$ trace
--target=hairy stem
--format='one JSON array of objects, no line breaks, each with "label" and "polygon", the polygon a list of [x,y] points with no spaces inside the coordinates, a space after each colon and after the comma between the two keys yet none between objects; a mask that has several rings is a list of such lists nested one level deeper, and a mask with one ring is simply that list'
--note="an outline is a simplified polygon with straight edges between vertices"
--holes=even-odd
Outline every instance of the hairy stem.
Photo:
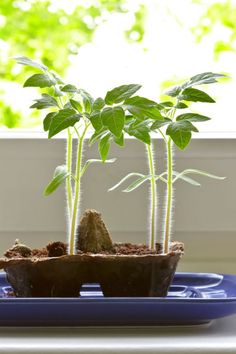
[{"label": "hairy stem", "polygon": [[67,169],[70,174],[70,175],[67,179],[66,184],[67,202],[69,214],[69,219],[71,218],[72,208],[72,188],[71,181],[72,163],[72,135],[69,128],[67,130],[68,135],[67,138],[67,148],[66,161]]},{"label": "hairy stem", "polygon": [[76,236],[75,238],[76,228],[76,223],[78,216],[78,210],[80,198],[80,194],[81,174],[82,154],[83,150],[83,145],[84,137],[88,127],[88,125],[85,125],[84,129],[81,135],[78,139],[77,159],[76,163],[75,188],[73,204],[71,222],[69,240],[69,254],[71,255],[75,254],[76,249],[75,244]]},{"label": "hairy stem", "polygon": [[155,176],[155,168],[153,154],[153,150],[151,145],[146,145],[147,147],[148,158],[149,166],[149,170],[151,177],[151,203],[150,207],[151,211],[150,216],[150,224],[151,228],[150,230],[149,247],[153,250],[155,250],[156,246],[156,221],[157,215],[156,217],[157,201],[157,194]]},{"label": "hairy stem", "polygon": [[168,253],[169,251],[170,237],[171,218],[172,208],[172,196],[173,192],[172,175],[172,142],[170,138],[169,138],[167,142],[167,188],[166,207],[165,226],[164,241],[164,245],[163,249],[164,253]]}]

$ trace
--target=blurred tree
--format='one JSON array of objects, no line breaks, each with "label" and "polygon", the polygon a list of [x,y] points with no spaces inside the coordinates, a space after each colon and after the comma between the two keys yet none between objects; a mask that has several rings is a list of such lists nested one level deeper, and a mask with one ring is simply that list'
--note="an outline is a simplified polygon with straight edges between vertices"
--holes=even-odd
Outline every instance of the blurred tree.
[{"label": "blurred tree", "polygon": [[[0,74],[1,82],[0,87],[1,91],[0,98],[0,124],[10,127],[25,127],[27,120],[24,120],[17,111],[11,109],[5,99],[5,87],[9,86],[9,82],[23,82],[25,75],[25,68],[16,66],[15,62],[8,58],[19,55],[42,60],[47,66],[52,67],[60,74],[64,74],[70,62],[70,56],[77,54],[80,46],[91,41],[95,30],[111,13],[118,12],[123,13],[127,12],[127,0],[88,0],[84,1],[72,0],[3,0],[0,5]],[[144,32],[144,25],[145,5],[138,4],[135,9],[133,15],[134,20],[126,34],[129,40],[138,41],[142,39]],[[39,118],[34,116],[35,124],[39,123]],[[133,34],[135,30],[136,39]]]}]

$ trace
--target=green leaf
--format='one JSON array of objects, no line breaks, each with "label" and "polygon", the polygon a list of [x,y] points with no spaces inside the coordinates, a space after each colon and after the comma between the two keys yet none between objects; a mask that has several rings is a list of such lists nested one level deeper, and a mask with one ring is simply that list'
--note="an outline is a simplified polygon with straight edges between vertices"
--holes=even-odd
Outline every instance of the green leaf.
[{"label": "green leaf", "polygon": [[116,144],[122,147],[124,146],[124,136],[123,131],[120,137],[114,137],[114,140]]},{"label": "green leaf", "polygon": [[149,129],[147,126],[141,125],[137,125],[131,124],[127,130],[126,128],[126,132],[131,136],[133,136],[135,137],[139,140],[145,143],[150,145],[151,141],[150,135],[149,133]]},{"label": "green leaf", "polygon": [[207,84],[216,83],[218,78],[222,78],[227,77],[226,75],[209,72],[203,72],[205,73],[198,74],[190,78],[190,80],[183,84],[182,87],[183,88],[191,87],[193,86]]},{"label": "green leaf", "polygon": [[185,113],[187,114],[182,114],[178,116],[177,115],[176,121],[182,121],[186,120],[190,122],[202,122],[210,120],[212,118],[210,118],[206,116],[195,113]]},{"label": "green leaf", "polygon": [[49,184],[47,186],[44,191],[44,195],[47,196],[54,192],[70,175],[70,174],[67,169],[66,165],[60,165],[62,166],[58,166],[55,170],[53,178]]},{"label": "green leaf", "polygon": [[68,84],[64,86],[61,88],[61,91],[66,92],[72,93],[76,93],[78,90],[74,85]]},{"label": "green leaf", "polygon": [[54,78],[58,84],[64,84],[63,80],[62,79],[56,72],[52,71],[50,71],[50,73]]},{"label": "green leaf", "polygon": [[41,109],[45,109],[51,107],[59,107],[58,103],[57,103],[56,99],[51,96],[47,94],[42,94],[42,97],[39,99],[33,100],[37,103],[35,103],[31,106],[29,107],[32,108]]},{"label": "green leaf", "polygon": [[101,116],[101,112],[100,111],[96,111],[94,112],[90,115],[89,119],[91,122],[93,127],[96,131],[100,131],[102,129],[103,125]]},{"label": "green leaf", "polygon": [[71,105],[71,107],[78,111],[78,112],[82,113],[83,109],[80,103],[81,102],[76,101],[78,100],[70,99],[69,101]]},{"label": "green leaf", "polygon": [[172,122],[168,127],[165,134],[169,135],[176,145],[177,146],[182,150],[186,148],[189,143],[191,139],[191,131],[199,132],[198,131],[197,129],[191,122],[187,121],[181,121],[177,122]]},{"label": "green leaf", "polygon": [[111,137],[111,135],[110,132],[106,129],[108,128],[103,127],[100,131],[95,131],[93,135],[91,137],[89,141],[89,143],[90,145],[94,143],[100,139],[104,138],[103,137],[109,133]]},{"label": "green leaf", "polygon": [[212,98],[206,93],[200,90],[193,88],[185,88],[179,98],[181,100],[189,101],[194,102],[202,102],[213,103],[215,102],[213,98]]},{"label": "green leaf", "polygon": [[169,101],[167,101],[159,103],[159,105],[165,108],[169,108],[173,107],[174,103],[173,105],[173,102]]},{"label": "green leaf", "polygon": [[105,99],[105,103],[109,105],[111,105],[115,103],[119,103],[130,97],[141,88],[141,85],[133,84],[129,84],[131,85],[124,85],[117,87],[112,90],[107,92]]},{"label": "green leaf", "polygon": [[130,173],[123,178],[115,185],[108,190],[109,192],[114,190],[118,188],[121,185],[127,180],[131,177],[135,177],[133,176],[138,177],[136,176],[140,177],[144,177],[146,176],[140,173]]},{"label": "green leaf", "polygon": [[177,175],[173,181],[173,183],[180,178],[182,178],[182,176],[189,174],[194,174],[203,176],[208,177],[214,179],[220,180],[224,180],[226,178],[224,177],[220,177],[209,173],[201,170],[193,169],[187,169],[183,171]]},{"label": "green leaf", "polygon": [[24,56],[19,56],[21,57],[16,57],[14,58],[18,64],[24,65],[32,67],[39,69],[43,71],[47,71],[48,69],[48,67],[41,63],[36,62]]},{"label": "green leaf", "polygon": [[51,112],[49,113],[48,113],[44,119],[43,123],[44,129],[44,131],[48,131],[50,127],[51,123],[51,122],[53,118],[57,113],[58,112]]},{"label": "green leaf", "polygon": [[110,131],[117,137],[120,137],[122,133],[122,131],[124,127],[125,119],[125,115],[123,109],[120,107],[108,107],[103,110],[101,114],[102,121],[104,126],[107,126]]},{"label": "green leaf", "polygon": [[86,161],[81,171],[81,177],[82,177],[84,173],[87,169],[90,164],[97,163],[112,163],[116,161],[116,159],[114,158],[112,159],[110,159],[105,161],[98,159],[90,159]]},{"label": "green leaf", "polygon": [[42,88],[49,87],[56,85],[57,82],[51,77],[46,73],[47,74],[35,74],[28,78],[24,84],[24,87],[38,87]]},{"label": "green leaf", "polygon": [[105,162],[109,152],[110,146],[110,142],[109,142],[111,135],[109,134],[105,135],[99,142],[99,151],[102,161]]},{"label": "green leaf", "polygon": [[122,191],[125,192],[127,192],[125,193],[131,192],[139,187],[145,182],[148,180],[150,180],[151,176],[148,175],[148,176],[141,177],[136,180],[130,184],[127,188]]},{"label": "green leaf", "polygon": [[171,119],[164,117],[164,120],[162,121],[156,121],[152,124],[150,129],[153,130],[159,129],[164,126],[171,123],[172,121]]},{"label": "green leaf", "polygon": [[169,89],[169,90],[165,92],[165,94],[171,97],[177,97],[180,93],[182,89],[181,86],[176,86]]},{"label": "green leaf", "polygon": [[93,108],[92,106],[93,111],[95,111],[103,109],[105,105],[105,101],[101,98],[100,97],[96,99],[93,103]]},{"label": "green leaf", "polygon": [[136,96],[125,100],[124,105],[123,107],[129,111],[132,114],[137,117],[141,119],[143,119],[146,117],[159,120],[163,120],[163,118],[161,114],[159,109],[159,105],[155,102],[151,100],[138,96]]},{"label": "green leaf", "polygon": [[82,102],[84,107],[84,111],[88,113],[91,113],[93,104],[94,101],[92,97],[89,93],[82,89],[79,90],[79,94],[80,94],[82,98]]},{"label": "green leaf", "polygon": [[52,118],[50,126],[49,131],[48,137],[50,138],[56,135],[57,134],[70,126],[74,126],[79,121],[82,116],[72,109],[67,108],[65,109],[59,110],[57,114]]},{"label": "green leaf", "polygon": [[184,109],[189,107],[184,103],[182,102],[178,102],[174,107],[177,109]]}]

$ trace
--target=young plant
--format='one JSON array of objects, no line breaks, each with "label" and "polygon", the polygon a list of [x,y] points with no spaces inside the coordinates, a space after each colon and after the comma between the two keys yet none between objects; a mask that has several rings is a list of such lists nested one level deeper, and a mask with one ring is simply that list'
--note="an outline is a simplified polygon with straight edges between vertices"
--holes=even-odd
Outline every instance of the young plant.
[{"label": "young plant", "polygon": [[[47,91],[42,93],[41,98],[36,99],[34,104],[30,107],[40,110],[48,108],[49,112],[45,117],[43,122],[44,130],[48,132],[48,138],[52,138],[62,131],[67,130],[67,142],[66,163],[57,167],[52,180],[45,189],[44,194],[49,195],[55,191],[63,182],[66,182],[66,189],[69,231],[68,238],[68,254],[76,254],[76,227],[80,214],[80,202],[81,180],[86,170],[91,163],[102,162],[113,162],[115,159],[107,160],[110,145],[112,141],[121,146],[124,146],[124,131],[128,130],[130,134],[147,143],[150,143],[149,127],[132,125],[133,119],[130,115],[134,113],[140,117],[151,117],[158,120],[163,120],[155,102],[147,100],[139,96],[131,97],[142,87],[136,84],[124,85],[115,88],[107,92],[104,99],[98,98],[94,100],[92,96],[84,90],[71,84],[67,84],[54,72],[50,70],[44,64],[36,62],[24,56],[16,58],[17,63],[31,67],[38,70],[40,72],[29,77],[24,84],[24,87],[37,87]],[[98,142],[98,147],[101,159],[93,159],[87,160],[83,165],[82,156],[84,142],[88,131],[93,134],[88,143]],[[75,166],[75,170],[72,169],[72,141],[74,135],[77,139],[77,154]]]},{"label": "young plant", "polygon": [[[167,187],[165,207],[164,233],[163,238],[159,237],[163,244],[163,252],[168,254],[171,240],[171,227],[173,200],[173,186],[176,181],[180,179],[195,186],[201,185],[187,175],[196,174],[218,179],[224,179],[224,177],[219,177],[200,170],[192,169],[187,169],[181,172],[174,171],[173,166],[172,141],[179,149],[184,150],[190,142],[192,136],[192,132],[198,132],[198,129],[192,123],[208,121],[210,118],[201,114],[190,112],[177,115],[178,110],[189,109],[188,102],[204,102],[213,103],[215,102],[208,94],[201,90],[195,88],[195,86],[211,84],[217,82],[218,78],[226,77],[224,75],[207,72],[192,77],[186,82],[180,86],[176,86],[170,89],[166,94],[170,97],[169,101],[156,104],[162,119],[153,121],[153,117],[147,116],[144,117],[140,123],[140,117],[133,112],[133,118],[134,122],[131,124],[145,126],[146,132],[150,137],[150,132],[156,132],[160,134],[165,142],[167,154],[167,171],[158,175],[155,170],[153,151],[150,141],[143,141],[146,143],[149,169],[149,174],[145,175],[138,173],[130,173],[109,190],[114,190],[129,178],[135,176],[139,178],[133,182],[123,192],[130,192],[141,186],[144,182],[149,181],[151,185],[150,229],[149,247],[155,250],[156,236],[156,226],[157,212],[156,214],[157,200],[156,183],[159,179],[166,183]],[[164,132],[163,127],[167,127]],[[129,134],[129,129],[125,131]]]}]

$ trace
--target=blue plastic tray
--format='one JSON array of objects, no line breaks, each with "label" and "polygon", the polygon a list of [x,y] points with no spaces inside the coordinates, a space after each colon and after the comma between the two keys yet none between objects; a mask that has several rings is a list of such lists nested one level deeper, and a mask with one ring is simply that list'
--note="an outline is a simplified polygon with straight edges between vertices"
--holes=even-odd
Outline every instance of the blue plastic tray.
[{"label": "blue plastic tray", "polygon": [[9,289],[9,285],[6,280],[4,273],[0,273],[0,326],[95,326],[118,325],[174,325],[201,324],[236,313],[236,275],[225,275],[206,273],[176,273],[174,280],[167,297],[163,298],[107,298],[103,297],[99,287],[95,285],[85,285],[81,291],[81,297],[77,298],[7,298],[6,295]]}]

